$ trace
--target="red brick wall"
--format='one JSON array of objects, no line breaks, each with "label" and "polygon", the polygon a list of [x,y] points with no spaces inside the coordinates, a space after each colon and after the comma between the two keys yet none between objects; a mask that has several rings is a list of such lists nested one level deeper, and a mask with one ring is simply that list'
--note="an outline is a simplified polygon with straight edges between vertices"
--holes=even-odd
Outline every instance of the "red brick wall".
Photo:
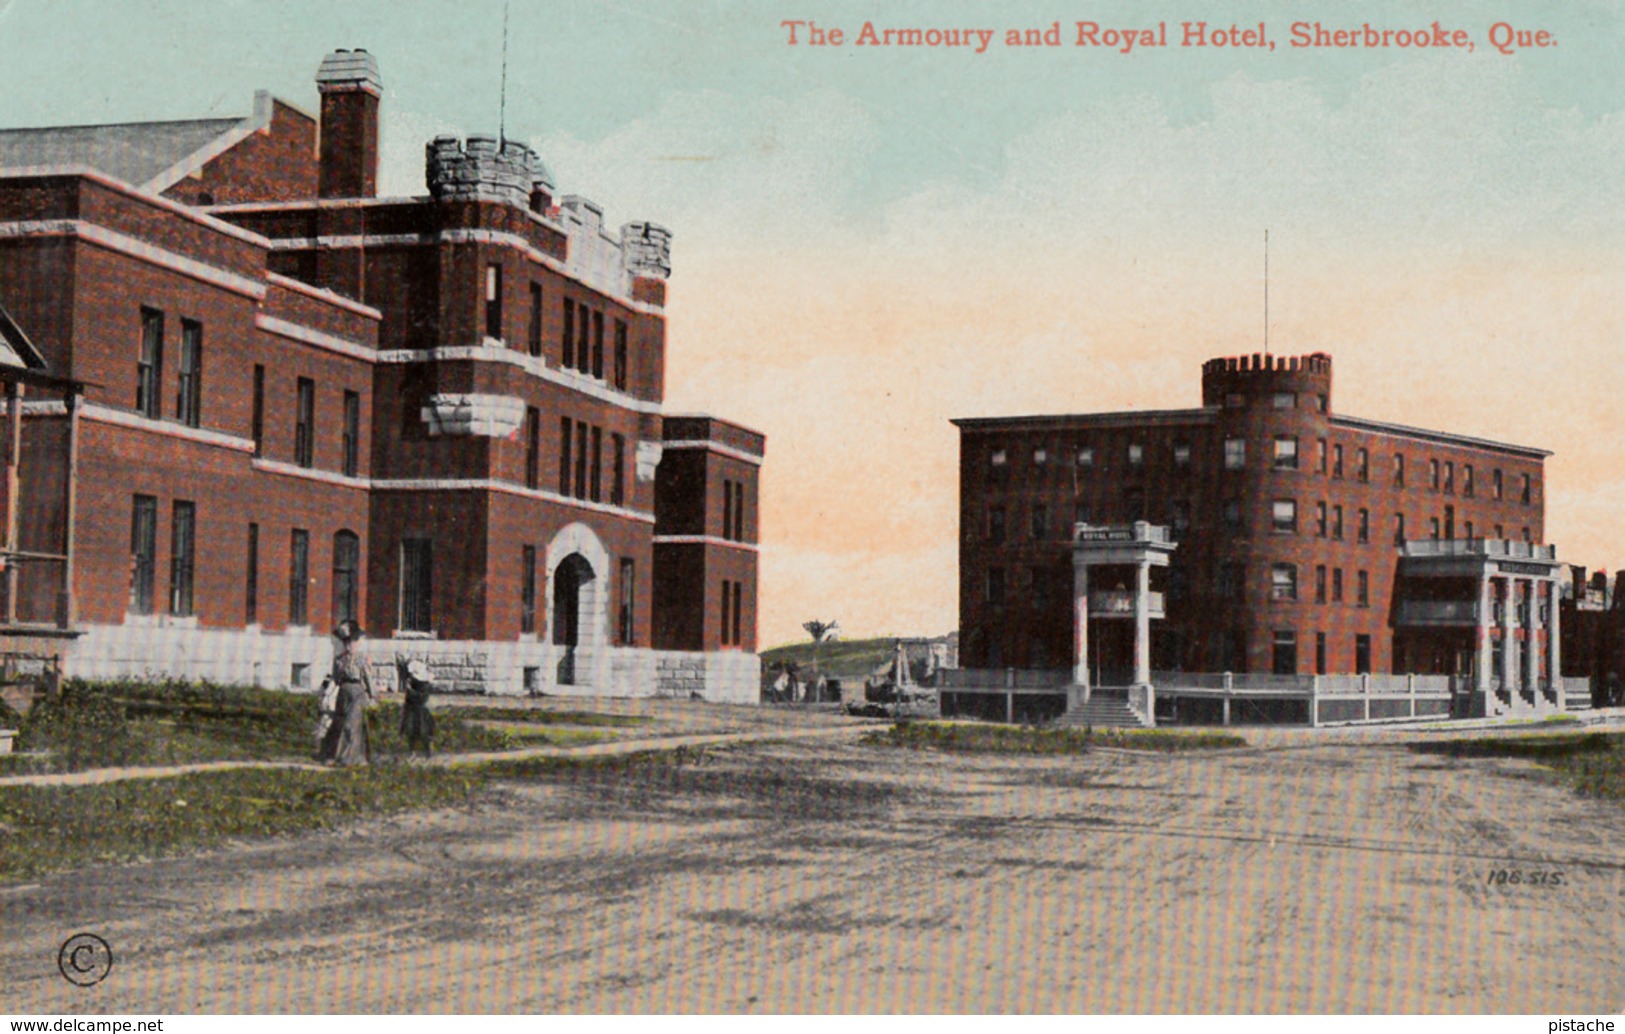
[{"label": "red brick wall", "polygon": [[234,146],[206,163],[200,170],[163,191],[165,197],[187,204],[202,205],[307,199],[315,197],[317,185],[317,123],[310,116],[274,99],[271,125],[254,132]]}]

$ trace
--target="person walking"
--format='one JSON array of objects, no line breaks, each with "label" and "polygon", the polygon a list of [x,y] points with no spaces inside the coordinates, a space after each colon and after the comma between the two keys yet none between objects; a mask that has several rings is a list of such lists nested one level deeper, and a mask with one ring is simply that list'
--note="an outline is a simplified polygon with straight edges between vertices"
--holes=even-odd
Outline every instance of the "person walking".
[{"label": "person walking", "polygon": [[364,634],[361,628],[354,620],[347,620],[339,624],[333,635],[336,642],[331,675],[339,690],[337,712],[323,744],[321,761],[338,766],[366,765],[370,760],[366,721],[366,709],[373,696],[368,665],[355,646]]},{"label": "person walking", "polygon": [[411,750],[420,751],[424,758],[430,757],[434,730],[434,718],[427,706],[434,688],[429,668],[422,660],[414,659],[409,661],[397,661],[397,669],[404,698],[401,714],[400,732]]}]

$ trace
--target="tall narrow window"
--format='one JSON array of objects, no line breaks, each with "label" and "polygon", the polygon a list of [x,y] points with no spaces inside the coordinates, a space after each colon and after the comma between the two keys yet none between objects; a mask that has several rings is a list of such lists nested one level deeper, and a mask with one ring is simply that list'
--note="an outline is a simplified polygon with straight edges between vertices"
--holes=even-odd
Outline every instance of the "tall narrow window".
[{"label": "tall narrow window", "polygon": [[636,582],[635,559],[624,557],[619,560],[619,605],[618,640],[620,644],[629,646],[635,644]]},{"label": "tall narrow window", "polygon": [[543,306],[542,286],[538,283],[533,282],[529,286],[529,316],[528,349],[531,356],[539,358],[542,354],[543,332],[542,320]]},{"label": "tall narrow window", "polygon": [[1371,636],[1367,634],[1358,634],[1355,638],[1355,674],[1369,674],[1371,670]]},{"label": "tall narrow window", "polygon": [[732,627],[732,643],[737,646],[742,644],[742,582],[735,580],[732,586],[733,602]]},{"label": "tall narrow window", "polygon": [[727,579],[722,579],[720,589],[720,621],[719,640],[722,645],[730,645],[729,633],[731,624],[732,604],[731,581]]},{"label": "tall narrow window", "polygon": [[1402,546],[1406,539],[1406,534],[1405,515],[1402,513],[1394,513],[1394,543]]},{"label": "tall narrow window", "polygon": [[1244,438],[1226,438],[1223,443],[1224,455],[1224,468],[1228,470],[1238,470],[1245,468],[1246,456],[1246,443]]},{"label": "tall narrow window", "polygon": [[628,328],[624,321],[617,319],[614,324],[614,387],[623,391],[627,389],[629,360],[628,347]]},{"label": "tall narrow window", "polygon": [[1331,537],[1338,540],[1342,540],[1344,531],[1343,514],[1343,506],[1339,504],[1332,507],[1332,520]]},{"label": "tall narrow window", "polygon": [[610,492],[610,503],[619,507],[625,503],[625,465],[626,441],[624,436],[618,433],[612,433],[612,464]]},{"label": "tall narrow window", "polygon": [[1369,573],[1365,570],[1359,570],[1357,574],[1356,587],[1357,591],[1356,598],[1357,605],[1363,607],[1369,606]]},{"label": "tall narrow window", "polygon": [[1333,602],[1341,602],[1343,599],[1343,570],[1340,568],[1333,568],[1331,572],[1332,580],[1332,587],[1331,598]]},{"label": "tall narrow window", "polygon": [[291,530],[290,549],[289,597],[288,624],[300,626],[309,625],[308,599],[309,595],[309,544],[310,538],[308,530],[295,528]]},{"label": "tall narrow window", "polygon": [[245,567],[245,624],[253,625],[258,623],[259,540],[260,529],[258,523],[250,522],[247,528]]},{"label": "tall narrow window", "polygon": [[571,496],[572,472],[572,437],[573,421],[568,417],[561,417],[560,422],[560,433],[558,491],[560,495]]},{"label": "tall narrow window", "polygon": [[399,630],[426,632],[432,629],[432,541],[427,539],[409,538],[401,541],[400,607]]},{"label": "tall narrow window", "polygon": [[1454,476],[1455,466],[1453,461],[1445,461],[1444,466],[1443,492],[1454,494]]},{"label": "tall narrow window", "polygon": [[343,423],[342,454],[344,476],[357,477],[359,470],[360,427],[360,397],[358,392],[346,390],[343,397]]},{"label": "tall narrow window", "polygon": [[1316,632],[1315,673],[1323,675],[1327,673],[1327,636],[1325,632]]},{"label": "tall narrow window", "polygon": [[539,487],[540,467],[540,415],[537,407],[527,407],[525,425],[526,433],[524,483],[529,488],[535,489]]},{"label": "tall narrow window", "polygon": [[520,570],[521,580],[521,597],[520,630],[522,634],[534,634],[536,630],[536,586],[536,548],[531,545],[522,546]]},{"label": "tall narrow window", "polygon": [[1006,600],[1005,583],[1005,571],[1001,568],[990,568],[986,574],[986,597],[989,604],[995,606],[1003,606]]},{"label": "tall narrow window", "polygon": [[1396,487],[1403,487],[1405,483],[1405,458],[1403,454],[1399,453],[1394,453],[1394,473],[1393,482]]},{"label": "tall narrow window", "polygon": [[586,303],[577,303],[577,328],[576,350],[577,370],[584,374],[590,373],[591,366],[590,331],[591,313]]},{"label": "tall narrow window", "polygon": [[130,612],[142,615],[151,614],[154,608],[155,580],[157,500],[152,496],[136,495],[133,500],[131,542],[131,569]]},{"label": "tall narrow window", "polygon": [[736,497],[734,508],[734,521],[733,538],[737,541],[745,541],[745,521],[744,482],[735,482],[734,488]]},{"label": "tall narrow window", "polygon": [[177,500],[173,504],[169,613],[178,616],[190,616],[193,612],[193,595],[196,533],[195,503]]},{"label": "tall narrow window", "polygon": [[592,364],[591,374],[596,378],[602,379],[604,372],[604,315],[602,311],[594,310],[593,315]]},{"label": "tall narrow window", "polygon": [[251,408],[251,436],[254,443],[254,456],[262,456],[264,452],[265,381],[265,367],[257,363],[253,368],[253,374]]},{"label": "tall narrow window", "polygon": [[335,625],[342,620],[358,620],[360,551],[358,534],[347,530],[341,530],[335,534],[333,545],[331,620]]},{"label": "tall narrow window", "polygon": [[1344,450],[1342,444],[1334,444],[1332,448],[1332,464],[1331,477],[1335,479],[1341,479],[1344,475]]},{"label": "tall narrow window", "polygon": [[723,493],[723,537],[732,539],[733,511],[734,495],[732,489],[732,480],[724,479],[722,483]]},{"label": "tall narrow window", "polygon": [[1472,498],[1475,494],[1474,469],[1472,464],[1464,464],[1463,468],[1462,489],[1462,495]]},{"label": "tall narrow window", "polygon": [[584,421],[576,421],[576,459],[573,496],[579,499],[584,499],[587,495],[587,477],[589,444],[587,430],[587,426]]},{"label": "tall narrow window", "polygon": [[1276,630],[1273,636],[1273,673],[1277,675],[1294,675],[1297,670],[1297,639],[1295,631],[1287,630]]},{"label": "tall narrow window", "polygon": [[1362,447],[1356,451],[1356,477],[1361,482],[1369,482],[1369,453],[1366,448]]},{"label": "tall narrow window", "polygon": [[1526,473],[1521,475],[1521,481],[1520,502],[1523,504],[1530,504],[1532,497],[1532,476]]},{"label": "tall narrow window", "polygon": [[148,308],[141,308],[141,339],[138,360],[136,409],[141,415],[157,420],[161,415],[160,395],[162,375],[162,361],[164,326],[164,314],[160,311]]},{"label": "tall narrow window", "polygon": [[297,465],[307,468],[313,466],[314,442],[314,402],[315,394],[314,383],[311,379],[302,377],[297,379],[296,406],[296,418],[294,459]]},{"label": "tall narrow window", "polygon": [[563,298],[562,303],[561,367],[565,369],[572,369],[575,364],[575,304],[570,298]]},{"label": "tall narrow window", "polygon": [[187,426],[200,427],[201,407],[202,326],[196,320],[182,319],[182,335],[176,403],[176,419]]},{"label": "tall narrow window", "polygon": [[1315,571],[1315,603],[1325,603],[1327,599],[1328,570],[1326,565],[1317,565]]},{"label": "tall narrow window", "polygon": [[485,282],[485,337],[501,340],[503,335],[502,288],[502,270],[499,264],[487,264]]},{"label": "tall narrow window", "polygon": [[1358,510],[1357,525],[1357,540],[1360,544],[1369,542],[1370,532],[1370,513],[1368,509],[1361,508]]},{"label": "tall narrow window", "polygon": [[1440,461],[1436,459],[1429,459],[1429,476],[1430,488],[1434,491],[1439,491],[1441,486],[1441,468]]},{"label": "tall narrow window", "polygon": [[597,426],[592,426],[591,433],[590,485],[589,498],[594,502],[601,501],[602,465],[602,429]]}]

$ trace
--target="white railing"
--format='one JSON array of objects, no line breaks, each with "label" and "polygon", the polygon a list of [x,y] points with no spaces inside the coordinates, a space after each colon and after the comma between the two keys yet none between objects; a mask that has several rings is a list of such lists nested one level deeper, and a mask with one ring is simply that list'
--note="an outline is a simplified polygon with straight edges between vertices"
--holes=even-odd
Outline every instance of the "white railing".
[{"label": "white railing", "polygon": [[[1131,591],[1117,590],[1089,592],[1089,608],[1091,617],[1133,616],[1135,608],[1135,593]],[[1148,614],[1153,617],[1161,617],[1165,615],[1165,594],[1158,592],[1148,592]]]},{"label": "white railing", "polygon": [[1406,540],[1402,546],[1402,556],[1411,557],[1484,556],[1494,558],[1521,558],[1556,561],[1555,545],[1527,543],[1519,540],[1475,538],[1471,539],[1422,539]]}]

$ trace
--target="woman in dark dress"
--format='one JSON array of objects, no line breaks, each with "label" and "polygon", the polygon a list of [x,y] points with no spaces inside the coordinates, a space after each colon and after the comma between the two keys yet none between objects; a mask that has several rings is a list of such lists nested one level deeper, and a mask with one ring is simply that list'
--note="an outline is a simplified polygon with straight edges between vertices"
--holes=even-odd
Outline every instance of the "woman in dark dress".
[{"label": "woman in dark dress", "polygon": [[367,664],[355,647],[363,633],[357,622],[348,620],[341,623],[333,634],[337,644],[332,669],[332,678],[339,688],[337,714],[323,744],[322,760],[339,766],[366,765],[370,759],[365,711],[372,698],[371,682]]},{"label": "woman in dark dress", "polygon": [[404,699],[401,715],[400,732],[411,750],[420,750],[425,759],[430,756],[435,721],[428,707],[428,701],[433,689],[431,674],[422,660],[412,660],[408,662],[398,662],[397,668]]}]

